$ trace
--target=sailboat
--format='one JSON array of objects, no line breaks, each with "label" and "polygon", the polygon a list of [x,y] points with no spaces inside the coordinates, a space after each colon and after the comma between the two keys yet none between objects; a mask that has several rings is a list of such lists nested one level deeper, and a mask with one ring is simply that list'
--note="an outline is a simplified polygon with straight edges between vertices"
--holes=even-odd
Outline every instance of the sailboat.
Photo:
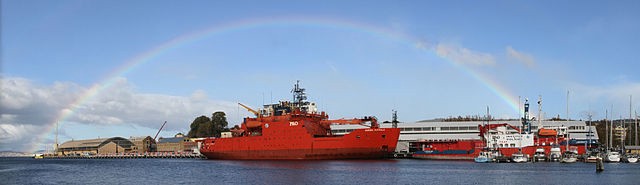
[{"label": "sailboat", "polygon": [[608,128],[607,136],[608,144],[607,149],[604,160],[606,161],[604,162],[611,162],[613,163],[620,162],[620,155],[618,152],[614,151],[612,151],[613,135],[613,111],[611,111],[612,119],[611,121],[610,119],[610,124]]},{"label": "sailboat", "polygon": [[[634,154],[629,153],[624,156],[624,161],[628,163],[634,163],[638,162],[638,156]],[[635,144],[638,145],[638,140],[637,135],[638,137],[637,129],[638,125],[637,120],[637,111],[635,114],[635,122],[633,122],[636,130],[635,131]],[[632,110],[632,97],[630,94],[630,106],[629,119],[632,120],[633,120],[633,118],[631,114],[632,113],[631,108]]]},{"label": "sailboat", "polygon": [[[480,152],[478,156],[474,158],[474,161],[477,163],[485,163],[492,162],[494,159],[491,151],[489,149],[488,151],[488,146],[484,146],[486,147]],[[487,105],[487,124],[489,124],[489,108]],[[485,145],[488,142],[484,141]],[[486,133],[489,134],[491,133]]]},{"label": "sailboat", "polygon": [[[577,151],[577,147],[573,146],[570,149],[569,146],[569,140],[567,140],[566,143],[566,147],[565,151],[562,156],[561,162],[564,163],[575,163],[577,160],[578,153]],[[570,138],[569,135],[567,134],[567,138]]]},{"label": "sailboat", "polygon": [[577,148],[573,147],[570,149],[568,149],[563,153],[561,161],[563,163],[575,163],[577,160],[578,153],[577,152]]}]

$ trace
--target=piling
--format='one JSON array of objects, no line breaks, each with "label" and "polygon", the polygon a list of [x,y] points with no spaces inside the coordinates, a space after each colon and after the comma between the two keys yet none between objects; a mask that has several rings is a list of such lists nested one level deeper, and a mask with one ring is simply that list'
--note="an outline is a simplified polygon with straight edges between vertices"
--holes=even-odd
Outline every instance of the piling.
[{"label": "piling", "polygon": [[600,172],[604,171],[604,163],[602,158],[601,157],[597,157],[596,162],[596,172]]}]

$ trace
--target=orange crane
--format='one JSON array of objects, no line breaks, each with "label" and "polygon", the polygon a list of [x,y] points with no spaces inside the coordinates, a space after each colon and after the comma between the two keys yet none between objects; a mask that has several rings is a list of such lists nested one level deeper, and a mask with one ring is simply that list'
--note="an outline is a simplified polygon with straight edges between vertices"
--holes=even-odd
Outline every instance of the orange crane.
[{"label": "orange crane", "polygon": [[254,113],[256,117],[260,117],[258,116],[260,115],[258,111],[256,111],[245,105],[241,103],[238,103],[239,105],[248,110],[248,111],[253,113],[253,115]]},{"label": "orange crane", "polygon": [[[379,128],[379,126],[375,117],[371,116],[368,116],[361,119],[353,118],[355,119],[347,119],[327,120],[321,120],[320,123],[326,126],[333,124],[339,124],[343,125],[354,124],[366,126],[372,128]],[[372,124],[369,126],[362,123],[369,122]]]}]

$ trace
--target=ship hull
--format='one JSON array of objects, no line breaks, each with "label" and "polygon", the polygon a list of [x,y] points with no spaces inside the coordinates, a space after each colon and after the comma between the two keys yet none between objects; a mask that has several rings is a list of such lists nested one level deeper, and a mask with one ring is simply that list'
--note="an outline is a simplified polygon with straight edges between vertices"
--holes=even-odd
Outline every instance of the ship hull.
[{"label": "ship hull", "polygon": [[349,134],[341,136],[335,136],[313,137],[309,135],[282,135],[228,138],[218,138],[206,139],[200,152],[209,159],[236,160],[315,160],[338,159],[378,159],[391,156],[395,150],[400,129],[390,128],[379,129],[358,129]]},{"label": "ship hull", "polygon": [[302,149],[277,150],[261,151],[246,150],[240,151],[242,150],[225,152],[208,152],[202,153],[209,159],[239,160],[317,160],[340,159],[377,159],[389,157],[390,153],[381,151],[379,149],[345,148],[340,149],[326,149],[322,150]]},{"label": "ship hull", "polygon": [[[482,140],[459,140],[461,141],[441,142],[418,142],[418,145],[430,147],[425,150],[414,151],[413,158],[422,159],[449,160],[472,160],[479,155],[483,147]],[[524,154],[533,157],[537,148],[545,148],[545,156],[549,156],[552,146],[546,145],[544,146],[530,146],[519,148],[496,148],[500,152],[502,156],[509,157],[521,151]],[[579,154],[584,154],[586,150],[584,145],[570,145],[576,148]],[[565,151],[566,147],[560,147],[562,153]]]}]

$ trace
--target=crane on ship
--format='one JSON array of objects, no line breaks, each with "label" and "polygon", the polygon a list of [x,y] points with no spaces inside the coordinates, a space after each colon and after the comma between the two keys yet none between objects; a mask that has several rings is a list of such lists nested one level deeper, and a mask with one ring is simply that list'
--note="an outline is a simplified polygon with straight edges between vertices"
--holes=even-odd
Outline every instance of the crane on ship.
[{"label": "crane on ship", "polygon": [[246,109],[250,112],[252,113],[257,117],[261,116],[260,115],[258,111],[254,110],[247,106],[241,103],[238,103],[239,105]]},{"label": "crane on ship", "polygon": [[[359,119],[360,118],[348,119],[326,120],[321,120],[320,123],[324,125],[323,126],[327,127],[332,124],[347,125],[360,125],[372,128],[379,128],[379,125],[377,121],[377,118],[373,116],[366,116],[366,117]],[[370,122],[371,125],[367,125],[363,124],[366,122]]]}]

